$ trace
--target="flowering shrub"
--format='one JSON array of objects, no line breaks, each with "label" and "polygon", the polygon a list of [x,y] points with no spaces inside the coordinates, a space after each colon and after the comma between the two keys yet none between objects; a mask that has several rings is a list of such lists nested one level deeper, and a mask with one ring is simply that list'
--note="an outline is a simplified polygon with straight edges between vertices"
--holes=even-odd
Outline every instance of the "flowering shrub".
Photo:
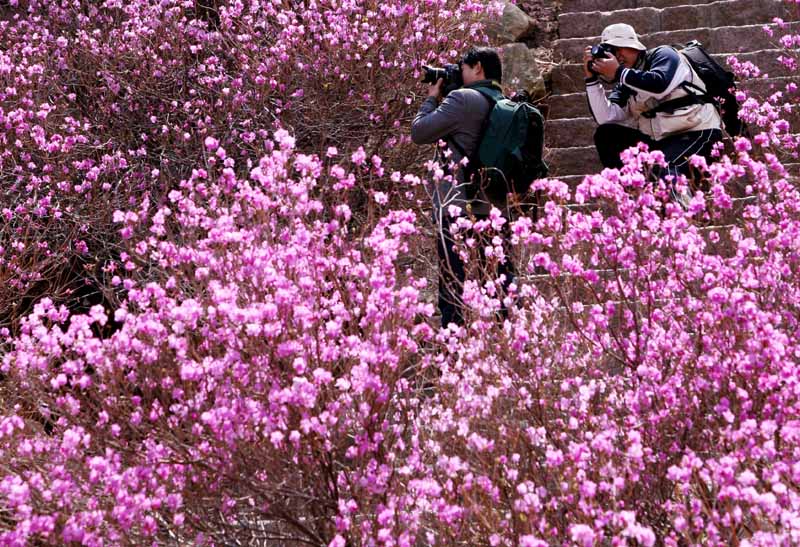
[{"label": "flowering shrub", "polygon": [[[0,30],[11,44],[3,64],[4,163],[7,178],[0,270],[6,289],[0,374],[0,544],[115,544],[430,545],[788,545],[800,542],[800,389],[799,382],[800,192],[791,168],[798,144],[788,117],[798,107],[796,81],[762,99],[742,93],[742,112],[753,138],[736,140],[711,166],[695,158],[704,180],[676,182],[695,193],[684,211],[649,176],[661,153],[629,149],[623,168],[587,177],[576,189],[549,178],[534,183],[548,197],[539,217],[459,219],[457,237],[472,274],[465,288],[468,326],[436,330],[425,250],[426,214],[415,207],[427,181],[404,137],[412,105],[404,101],[418,55],[436,46],[446,57],[471,35],[478,5],[456,4],[193,2],[18,3]],[[518,274],[506,292],[492,266],[513,259]],[[78,304],[73,297],[87,286],[103,295]],[[783,59],[798,58],[796,43],[789,37]]]},{"label": "flowering shrub", "polygon": [[[510,545],[523,539],[533,546],[568,540],[590,546],[612,537],[618,542],[728,545],[744,537],[756,544],[794,543],[798,537],[796,477],[798,446],[797,346],[799,261],[796,233],[800,227],[800,193],[781,168],[753,160],[747,152],[710,166],[710,196],[696,195],[687,213],[670,202],[667,192],[654,192],[643,172],[664,156],[633,150],[621,171],[611,170],[588,178],[574,191],[577,202],[590,199],[603,207],[592,212],[566,211],[554,204],[568,191],[559,181],[540,181],[540,187],[554,198],[536,225],[524,218],[511,224],[515,242],[531,256],[528,267],[545,269],[533,285],[520,283],[511,296],[516,301],[509,319],[498,329],[491,311],[501,309],[493,287],[471,286],[471,298],[483,312],[465,333],[449,333],[451,352],[442,359],[441,393],[422,415],[431,425],[438,458],[433,475],[443,486],[443,503],[458,508],[446,513],[455,542]],[[744,207],[731,198],[732,177],[752,185]],[[734,214],[744,220],[738,225],[727,224]]]},{"label": "flowering shrub", "polygon": [[[0,86],[5,130],[0,151],[4,172],[3,236],[0,251],[0,326],[16,330],[18,319],[44,294],[79,311],[104,301],[118,306],[120,297],[109,285],[122,250],[113,230],[113,211],[157,207],[172,189],[206,161],[203,143],[209,137],[218,141],[237,162],[256,161],[272,130],[288,127],[303,150],[315,153],[334,145],[345,158],[361,148],[368,159],[380,154],[387,169],[403,171],[419,162],[420,151],[410,146],[405,119],[414,107],[408,90],[414,89],[421,62],[442,62],[464,49],[466,41],[478,40],[477,16],[487,8],[480,3],[439,0],[416,5],[398,1],[349,1],[318,5],[237,0],[100,2],[23,0],[9,3],[0,31],[6,50],[1,59]],[[386,178],[363,176],[349,198],[360,216],[368,189],[387,190]],[[342,195],[333,192],[329,198],[341,202]]]},{"label": "flowering shrub", "polygon": [[[150,235],[137,243],[130,264],[150,262],[158,280],[138,286],[126,279],[127,300],[111,317],[98,305],[82,316],[72,316],[46,298],[22,321],[22,333],[2,365],[6,380],[22,390],[4,398],[3,459],[11,473],[0,484],[9,511],[20,521],[7,541],[39,536],[91,544],[139,537],[182,538],[199,541],[239,534],[240,521],[248,515],[288,523],[308,541],[317,541],[348,530],[365,537],[414,528],[416,517],[364,518],[387,510],[404,512],[409,501],[394,498],[390,507],[379,500],[406,479],[398,472],[414,449],[407,437],[416,433],[410,375],[419,346],[433,333],[423,320],[433,309],[419,298],[424,282],[398,273],[395,263],[416,231],[414,213],[394,210],[382,218],[365,238],[353,238],[346,227],[351,213],[346,204],[329,211],[309,195],[317,183],[337,184],[332,176],[342,168],[293,151],[292,137],[279,131],[277,144],[242,181],[231,177],[229,167],[196,173],[147,222]],[[112,337],[101,341],[96,331],[110,321],[122,324]],[[180,239],[166,229],[166,220],[171,217],[183,228]],[[210,528],[209,514],[221,511],[216,528]],[[127,231],[132,214],[117,216]]]}]

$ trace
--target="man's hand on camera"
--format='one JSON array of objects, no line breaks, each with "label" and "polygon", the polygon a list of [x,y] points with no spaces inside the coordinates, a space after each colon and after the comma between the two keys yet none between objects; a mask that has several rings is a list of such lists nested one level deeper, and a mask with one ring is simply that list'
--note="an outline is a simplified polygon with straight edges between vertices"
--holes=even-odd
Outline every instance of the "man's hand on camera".
[{"label": "man's hand on camera", "polygon": [[616,58],[610,55],[606,57],[594,59],[592,65],[595,71],[605,80],[609,82],[613,82],[615,78],[617,70],[620,65]]},{"label": "man's hand on camera", "polygon": [[428,91],[428,96],[435,98],[437,102],[441,100],[442,94],[443,78],[439,78],[435,84],[430,84]]}]

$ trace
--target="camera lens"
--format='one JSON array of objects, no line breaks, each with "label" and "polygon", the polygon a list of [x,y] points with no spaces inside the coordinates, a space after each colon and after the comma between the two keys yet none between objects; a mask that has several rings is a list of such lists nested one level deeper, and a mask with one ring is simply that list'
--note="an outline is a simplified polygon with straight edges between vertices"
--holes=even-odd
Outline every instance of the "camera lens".
[{"label": "camera lens", "polygon": [[440,78],[445,78],[446,74],[444,69],[423,65],[423,77],[422,82],[425,83],[435,84]]},{"label": "camera lens", "polygon": [[592,46],[591,52],[592,58],[603,58],[607,56],[608,51],[607,47],[602,44]]}]

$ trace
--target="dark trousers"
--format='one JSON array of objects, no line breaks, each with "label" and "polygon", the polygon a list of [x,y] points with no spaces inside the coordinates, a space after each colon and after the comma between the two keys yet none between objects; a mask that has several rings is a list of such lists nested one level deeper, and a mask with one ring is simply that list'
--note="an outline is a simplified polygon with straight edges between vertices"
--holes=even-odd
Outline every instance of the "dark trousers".
[{"label": "dark trousers", "polygon": [[668,165],[666,169],[654,166],[654,174],[661,179],[669,175],[676,176],[681,173],[686,176],[691,176],[691,167],[688,159],[693,155],[700,155],[710,161],[710,155],[713,145],[722,139],[722,132],[718,129],[710,129],[699,131],[692,131],[666,137],[657,141],[636,129],[616,124],[602,124],[597,129],[594,136],[595,145],[599,155],[602,166],[610,168],[622,168],[620,154],[626,149],[637,145],[641,142],[646,143],[651,150],[659,150],[663,152]]},{"label": "dark trousers", "polygon": [[[455,247],[455,242],[451,234],[451,222],[445,213],[445,217],[436,222],[439,229],[437,236],[437,248],[439,260],[439,292],[438,305],[441,315],[442,326],[446,327],[451,322],[460,325],[464,324],[463,310],[464,306],[462,299],[464,283],[466,277],[465,266]],[[513,279],[514,275],[510,259],[506,253],[506,261],[497,267],[497,276],[506,275],[503,285],[504,291],[509,286]],[[483,234],[472,233],[478,242],[480,264],[482,268],[486,266],[486,258],[484,254],[484,249],[487,243]],[[508,233],[505,229],[503,234],[504,242],[508,241]]]}]

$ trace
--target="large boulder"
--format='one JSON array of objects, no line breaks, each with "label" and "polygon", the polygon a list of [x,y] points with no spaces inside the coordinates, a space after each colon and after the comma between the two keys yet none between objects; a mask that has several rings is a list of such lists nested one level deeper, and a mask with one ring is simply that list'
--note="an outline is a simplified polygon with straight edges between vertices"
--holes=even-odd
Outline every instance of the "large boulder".
[{"label": "large boulder", "polygon": [[536,50],[530,49],[523,43],[515,43],[502,46],[503,84],[506,89],[511,91],[525,89],[535,98],[545,97],[546,92],[545,83],[541,68],[537,59]]},{"label": "large boulder", "polygon": [[498,44],[502,44],[520,41],[530,34],[535,27],[535,21],[519,8],[515,5],[510,3],[505,3],[501,17],[497,18],[493,18],[487,22],[486,31],[492,42]]}]

